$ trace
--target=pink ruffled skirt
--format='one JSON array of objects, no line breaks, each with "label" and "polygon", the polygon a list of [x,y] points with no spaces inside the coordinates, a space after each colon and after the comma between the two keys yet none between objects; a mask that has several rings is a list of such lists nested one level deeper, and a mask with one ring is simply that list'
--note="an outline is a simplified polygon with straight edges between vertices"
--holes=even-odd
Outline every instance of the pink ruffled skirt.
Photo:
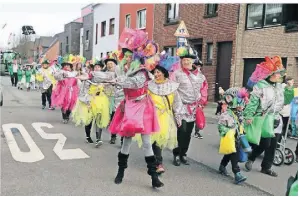
[{"label": "pink ruffled skirt", "polygon": [[158,132],[160,129],[155,108],[153,103],[150,97],[146,96],[145,98],[139,101],[131,100],[122,101],[118,108],[117,108],[109,127],[109,131],[113,134],[117,134],[121,136],[128,137],[134,137],[136,133],[145,134],[150,134],[154,132]]},{"label": "pink ruffled skirt", "polygon": [[78,96],[79,92],[79,88],[77,83],[77,79],[73,78],[68,78],[61,81],[59,81],[55,89],[53,90],[51,98],[52,106],[55,107],[59,107],[63,109],[63,111],[70,110],[72,110],[74,107],[76,103]]}]

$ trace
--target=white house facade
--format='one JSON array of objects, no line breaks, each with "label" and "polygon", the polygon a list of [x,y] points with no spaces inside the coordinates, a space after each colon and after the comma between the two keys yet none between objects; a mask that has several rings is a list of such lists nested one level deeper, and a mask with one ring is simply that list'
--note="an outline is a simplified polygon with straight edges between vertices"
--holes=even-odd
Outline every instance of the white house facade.
[{"label": "white house facade", "polygon": [[93,6],[94,17],[93,20],[93,58],[97,57],[102,58],[102,57],[106,57],[107,53],[114,51],[118,49],[119,27],[120,5],[121,4],[110,4],[104,3],[106,4],[97,4]]}]

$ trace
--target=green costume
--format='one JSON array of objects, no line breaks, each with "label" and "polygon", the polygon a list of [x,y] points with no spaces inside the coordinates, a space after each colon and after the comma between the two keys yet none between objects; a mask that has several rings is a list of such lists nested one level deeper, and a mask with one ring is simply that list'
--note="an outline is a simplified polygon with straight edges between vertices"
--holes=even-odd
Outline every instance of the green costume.
[{"label": "green costume", "polygon": [[23,73],[24,74],[23,70],[19,67],[17,73],[18,76],[18,80],[20,83],[23,77]]},{"label": "green costume", "polygon": [[294,97],[294,87],[287,87],[289,86],[285,87],[284,92],[284,105],[286,105],[290,104]]},{"label": "green costume", "polygon": [[9,63],[8,66],[8,71],[11,76],[13,75],[13,68],[12,63]]},{"label": "green costume", "polygon": [[27,70],[25,71],[26,83],[30,83],[31,75],[32,75],[32,71],[31,70]]}]

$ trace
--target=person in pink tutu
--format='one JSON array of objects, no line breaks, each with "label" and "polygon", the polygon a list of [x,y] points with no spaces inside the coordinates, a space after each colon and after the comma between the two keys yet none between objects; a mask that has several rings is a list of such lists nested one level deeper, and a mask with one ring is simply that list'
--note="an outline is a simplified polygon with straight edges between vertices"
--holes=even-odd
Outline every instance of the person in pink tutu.
[{"label": "person in pink tutu", "polygon": [[[150,67],[146,67],[141,64],[144,59],[140,55],[136,55],[141,48],[145,49],[145,45],[147,41],[147,34],[142,31],[129,29],[126,28],[120,38],[120,46],[122,47],[122,51],[125,57],[120,64],[121,69],[125,72],[125,75],[120,76],[110,82],[118,86],[123,87],[125,98],[117,108],[114,117],[110,124],[109,131],[113,134],[117,134],[124,137],[122,146],[120,151],[118,154],[118,172],[114,182],[119,185],[122,181],[124,176],[124,172],[127,167],[127,163],[132,139],[136,133],[140,133],[141,135],[144,153],[149,175],[151,176],[152,182],[152,187],[157,188],[162,187],[164,184],[159,179],[156,170],[156,159],[154,155],[150,138],[152,133],[159,131],[159,125],[154,105],[150,97],[147,93],[148,89],[147,83],[151,80],[149,70]],[[132,62],[129,64],[126,62]]]},{"label": "person in pink tutu", "polygon": [[57,87],[54,90],[51,97],[52,102],[52,106],[59,107],[61,108],[63,121],[64,124],[68,123],[70,114],[76,103],[78,97],[79,91],[79,89],[76,77],[78,73],[77,71],[72,71],[73,63],[72,57],[73,58],[75,58],[72,55],[64,57],[64,61],[62,64],[62,69],[58,71],[54,74],[54,78],[58,81]]}]

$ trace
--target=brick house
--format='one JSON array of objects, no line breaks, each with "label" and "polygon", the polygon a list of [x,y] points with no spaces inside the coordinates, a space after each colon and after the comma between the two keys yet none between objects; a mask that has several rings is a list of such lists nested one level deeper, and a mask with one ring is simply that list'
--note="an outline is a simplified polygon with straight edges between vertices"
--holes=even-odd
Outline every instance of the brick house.
[{"label": "brick house", "polygon": [[48,51],[46,51],[41,55],[45,55],[45,58],[51,60],[51,61],[57,58],[59,54],[59,42],[58,38],[55,38],[55,39],[51,44],[47,50]]},{"label": "brick house", "polygon": [[225,90],[230,87],[230,74],[232,65],[235,64],[234,52],[236,47],[236,33],[238,18],[239,4],[156,4],[154,10],[154,29],[153,38],[159,45],[161,50],[164,49],[174,56],[176,49],[176,44],[177,40],[174,34],[179,24],[180,20],[184,21],[190,36],[188,39],[189,44],[197,50],[199,57],[203,62],[204,65],[203,72],[207,78],[209,86],[209,100],[216,100],[218,96],[218,87],[222,86]]},{"label": "brick house", "polygon": [[239,25],[238,23],[237,35],[236,62],[235,66],[232,70],[234,71],[234,76],[232,76],[232,84],[239,86],[246,86],[249,77],[254,70],[256,65],[262,61],[265,56],[273,56],[278,55],[282,57],[283,63],[287,70],[287,76],[294,77],[296,85],[298,82],[298,4],[241,4],[240,8]]},{"label": "brick house", "polygon": [[119,28],[119,33],[121,34],[124,28],[127,27],[135,29],[141,29],[149,33],[148,34],[149,39],[153,39],[154,18],[154,7],[158,5],[156,4],[120,4]]}]

